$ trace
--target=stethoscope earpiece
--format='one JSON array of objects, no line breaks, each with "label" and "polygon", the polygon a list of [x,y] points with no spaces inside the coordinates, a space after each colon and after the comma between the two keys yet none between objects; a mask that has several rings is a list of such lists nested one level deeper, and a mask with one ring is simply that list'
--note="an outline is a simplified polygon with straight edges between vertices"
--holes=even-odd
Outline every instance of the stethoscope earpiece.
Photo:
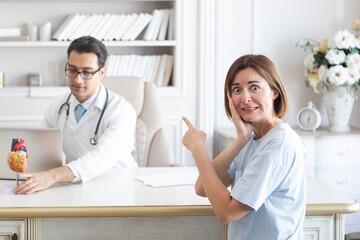
[{"label": "stethoscope earpiece", "polygon": [[[90,143],[93,145],[97,145],[98,141],[97,140],[97,134],[99,127],[101,121],[104,113],[107,106],[108,98],[108,91],[105,87],[106,93],[106,100],[104,106],[97,124],[96,129],[94,135],[94,137],[90,138]],[[62,109],[65,107],[67,108],[66,111],[66,121],[67,121],[69,114],[70,107],[69,100],[72,94],[73,93],[70,93],[65,103],[62,104],[59,109],[58,114],[60,115]]]}]

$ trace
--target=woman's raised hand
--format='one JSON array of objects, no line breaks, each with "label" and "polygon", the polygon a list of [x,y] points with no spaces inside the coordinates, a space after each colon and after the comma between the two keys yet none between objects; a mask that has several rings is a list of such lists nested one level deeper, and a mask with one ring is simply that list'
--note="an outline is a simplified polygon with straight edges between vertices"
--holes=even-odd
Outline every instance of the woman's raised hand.
[{"label": "woman's raised hand", "polygon": [[232,99],[229,94],[230,93],[227,93],[227,97],[229,102],[229,106],[231,113],[232,120],[236,129],[237,133],[237,137],[248,139],[251,137],[252,129],[251,123],[247,122],[244,121],[241,117],[239,113],[236,109]]},{"label": "woman's raised hand", "polygon": [[206,137],[206,133],[195,128],[187,118],[183,117],[182,118],[184,122],[185,122],[189,129],[184,135],[182,142],[185,147],[190,151],[193,153],[194,153],[194,151],[198,150],[205,146]]}]

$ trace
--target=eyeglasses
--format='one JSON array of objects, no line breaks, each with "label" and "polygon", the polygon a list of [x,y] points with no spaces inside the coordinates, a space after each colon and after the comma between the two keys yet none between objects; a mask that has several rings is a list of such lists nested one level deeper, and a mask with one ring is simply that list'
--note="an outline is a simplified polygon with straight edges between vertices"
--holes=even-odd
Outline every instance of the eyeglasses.
[{"label": "eyeglasses", "polygon": [[67,68],[68,64],[67,64],[65,68],[65,75],[72,78],[76,78],[79,73],[80,75],[80,77],[85,80],[89,80],[93,78],[93,75],[97,73],[102,67],[102,65],[100,68],[93,72],[84,71],[80,72],[76,70]]}]

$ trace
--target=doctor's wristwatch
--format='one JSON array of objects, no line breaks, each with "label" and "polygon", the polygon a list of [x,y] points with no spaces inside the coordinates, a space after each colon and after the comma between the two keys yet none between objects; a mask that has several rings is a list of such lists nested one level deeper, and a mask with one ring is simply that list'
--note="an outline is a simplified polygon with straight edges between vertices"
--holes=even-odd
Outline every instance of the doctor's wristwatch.
[{"label": "doctor's wristwatch", "polygon": [[320,126],[321,122],[321,117],[320,112],[316,109],[314,104],[310,101],[308,104],[308,106],[301,109],[300,110],[297,115],[297,121],[301,129],[309,131],[314,131]]}]

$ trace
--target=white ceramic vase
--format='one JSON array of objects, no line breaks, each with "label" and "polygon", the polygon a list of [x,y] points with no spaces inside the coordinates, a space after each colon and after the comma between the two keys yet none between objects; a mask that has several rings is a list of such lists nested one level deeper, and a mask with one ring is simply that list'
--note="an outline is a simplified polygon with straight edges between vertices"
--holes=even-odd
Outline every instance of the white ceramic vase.
[{"label": "white ceramic vase", "polygon": [[355,97],[352,91],[354,91],[347,86],[338,86],[330,85],[330,86],[325,93],[323,97],[326,108],[329,121],[329,130],[335,132],[347,132],[351,130],[349,125],[349,121],[352,110]]}]

